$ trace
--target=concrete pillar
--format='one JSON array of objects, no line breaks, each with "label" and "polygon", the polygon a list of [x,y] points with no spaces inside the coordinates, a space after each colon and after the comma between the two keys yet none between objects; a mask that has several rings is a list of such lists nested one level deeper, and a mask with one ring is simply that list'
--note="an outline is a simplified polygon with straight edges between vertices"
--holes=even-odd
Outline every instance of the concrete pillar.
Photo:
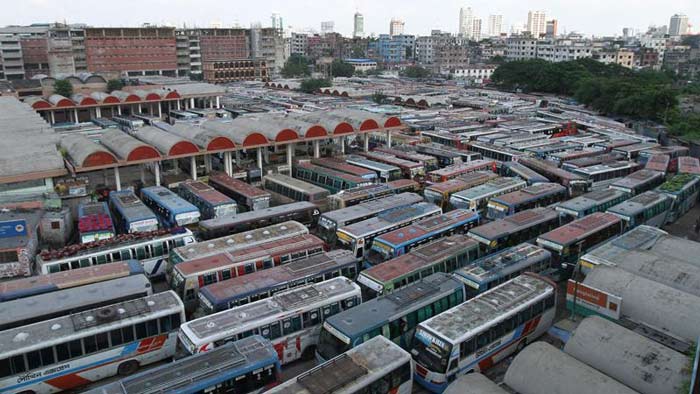
[{"label": "concrete pillar", "polygon": [[287,164],[291,171],[293,158],[294,152],[294,145],[293,143],[289,143],[286,147],[287,153],[286,151]]},{"label": "concrete pillar", "polygon": [[210,174],[212,171],[212,158],[211,154],[206,154],[204,157],[205,163],[205,167],[207,174]]},{"label": "concrete pillar", "polygon": [[121,106],[117,106],[118,115],[122,115]]},{"label": "concrete pillar", "polygon": [[160,172],[160,162],[155,162],[154,165],[154,170],[155,182],[156,186],[160,186],[161,185]]},{"label": "concrete pillar", "polygon": [[196,156],[191,156],[190,161],[191,159],[190,167],[191,165],[191,179],[196,180],[197,180],[197,167],[196,169],[197,164],[196,160]]},{"label": "concrete pillar", "polygon": [[270,152],[268,148],[266,147],[264,147],[260,149],[263,149],[264,159],[265,164],[269,164],[270,162],[270,157],[269,159]]},{"label": "concrete pillar", "polygon": [[142,107],[141,103],[138,103],[137,106],[137,110],[140,115],[142,112]]},{"label": "concrete pillar", "polygon": [[234,154],[235,154],[235,161],[237,166],[240,166],[241,161],[240,150],[236,150]]},{"label": "concrete pillar", "polygon": [[368,152],[369,150],[369,133],[365,133],[363,136],[363,148],[364,152]]},{"label": "concrete pillar", "polygon": [[232,168],[231,157],[231,153],[230,151],[228,152],[224,152],[224,162],[225,164],[224,169],[225,171],[228,176],[232,176]]},{"label": "concrete pillar", "polygon": [[340,140],[341,155],[345,155],[345,137],[341,137]]},{"label": "concrete pillar", "polygon": [[391,148],[392,144],[392,135],[390,131],[388,131],[386,132],[387,140],[387,147],[390,148]]},{"label": "concrete pillar", "polygon": [[162,112],[160,103],[157,103],[156,105],[157,107],[158,117],[161,118],[162,116]]},{"label": "concrete pillar", "polygon": [[264,148],[257,148],[257,164],[258,168],[262,171],[263,165],[263,154],[262,149]]},{"label": "concrete pillar", "polygon": [[180,169],[178,164],[178,160],[176,159],[172,159],[171,162],[173,169],[174,173],[176,174],[180,174]]},{"label": "concrete pillar", "polygon": [[72,112],[74,112],[75,122],[76,124],[79,123],[79,116],[78,116],[79,114],[77,108]]},{"label": "concrete pillar", "polygon": [[313,143],[313,157],[315,158],[319,158],[320,156],[320,141],[318,140],[314,140]]},{"label": "concrete pillar", "polygon": [[[209,108],[212,108],[213,110],[214,106],[214,101],[210,98],[208,99],[209,103]],[[217,98],[218,100],[218,97]]]},{"label": "concrete pillar", "polygon": [[102,116],[101,112],[101,108],[99,107],[97,107],[95,108],[96,112],[96,116],[97,118],[101,118]]},{"label": "concrete pillar", "polygon": [[121,191],[121,182],[119,169],[118,167],[114,167],[114,173],[116,189],[117,191]]},{"label": "concrete pillar", "polygon": [[144,184],[145,186],[145,164],[141,164],[139,165],[140,175],[140,179],[143,185]]},{"label": "concrete pillar", "polygon": [[195,100],[194,98],[190,98],[190,109],[195,107]]},{"label": "concrete pillar", "polygon": [[55,120],[55,115],[54,111],[49,111],[50,117],[50,121],[52,125],[56,123]]},{"label": "concrete pillar", "polygon": [[220,103],[220,98],[218,95],[216,98],[216,108],[219,109],[221,108]]}]

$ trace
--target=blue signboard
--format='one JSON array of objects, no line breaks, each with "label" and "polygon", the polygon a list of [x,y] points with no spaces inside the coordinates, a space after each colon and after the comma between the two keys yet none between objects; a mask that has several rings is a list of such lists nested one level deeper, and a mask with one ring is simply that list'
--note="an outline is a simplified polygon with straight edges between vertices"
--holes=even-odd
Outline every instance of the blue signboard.
[{"label": "blue signboard", "polygon": [[7,238],[27,235],[27,231],[26,220],[20,219],[21,220],[0,221],[0,238]]}]

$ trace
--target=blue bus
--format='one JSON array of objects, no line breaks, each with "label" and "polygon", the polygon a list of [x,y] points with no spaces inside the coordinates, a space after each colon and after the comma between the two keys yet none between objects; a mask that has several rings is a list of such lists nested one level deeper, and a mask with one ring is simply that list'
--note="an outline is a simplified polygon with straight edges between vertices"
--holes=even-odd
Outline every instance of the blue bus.
[{"label": "blue bus", "polygon": [[545,183],[549,182],[548,178],[527,167],[520,163],[511,161],[509,162],[503,162],[500,169],[501,175],[505,177],[518,177],[526,181],[528,186],[531,186],[537,183]]},{"label": "blue bus", "polygon": [[167,188],[160,186],[145,187],[141,191],[141,195],[144,203],[156,212],[161,225],[165,228],[179,227],[199,222],[200,213],[197,207],[183,199]]},{"label": "blue bus", "polygon": [[221,345],[212,350],[178,360],[99,387],[86,392],[86,394],[122,394],[145,393],[176,393],[180,394],[211,393],[260,393],[280,383],[281,372],[277,352],[268,340],[256,335]]},{"label": "blue bus", "polygon": [[205,183],[198,181],[188,180],[179,184],[178,189],[178,194],[184,199],[196,206],[200,210],[202,220],[224,217],[228,217],[235,216],[237,212],[237,205],[234,200]]},{"label": "blue bus", "polygon": [[122,233],[130,233],[154,231],[158,229],[158,219],[154,213],[130,190],[124,190],[120,191],[112,191],[109,195],[109,202],[114,214],[113,218],[118,231]]}]

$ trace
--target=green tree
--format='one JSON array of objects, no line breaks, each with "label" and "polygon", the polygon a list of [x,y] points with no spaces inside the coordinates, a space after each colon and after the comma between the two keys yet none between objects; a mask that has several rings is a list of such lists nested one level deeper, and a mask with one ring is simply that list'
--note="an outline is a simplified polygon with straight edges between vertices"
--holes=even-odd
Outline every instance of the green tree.
[{"label": "green tree", "polygon": [[405,68],[405,69],[402,73],[403,76],[411,78],[425,78],[429,76],[431,74],[429,70],[420,66],[410,66]]},{"label": "green tree", "polygon": [[333,77],[352,77],[355,71],[355,67],[339,59],[335,59],[332,63],[331,68]]},{"label": "green tree", "polygon": [[119,79],[112,79],[108,81],[107,86],[107,91],[110,93],[114,91],[116,91],[121,90],[124,86],[123,82]]},{"label": "green tree", "polygon": [[324,87],[328,87],[332,86],[331,80],[326,79],[304,79],[301,83],[299,90],[306,93],[317,93],[320,88]]},{"label": "green tree", "polygon": [[288,59],[283,67],[281,71],[282,76],[286,78],[302,77],[310,75],[309,66],[309,62],[304,56],[296,54],[292,54]]},{"label": "green tree", "polygon": [[383,104],[387,97],[387,95],[381,90],[377,90],[379,91],[375,91],[372,95],[372,101],[377,104]]},{"label": "green tree", "polygon": [[489,58],[489,63],[494,64],[502,64],[506,62],[506,60],[503,56],[499,55],[495,55],[497,56],[493,56],[490,60]]},{"label": "green tree", "polygon": [[69,81],[65,80],[58,80],[54,83],[53,87],[54,89],[54,93],[65,97],[70,97],[73,93],[73,88]]}]

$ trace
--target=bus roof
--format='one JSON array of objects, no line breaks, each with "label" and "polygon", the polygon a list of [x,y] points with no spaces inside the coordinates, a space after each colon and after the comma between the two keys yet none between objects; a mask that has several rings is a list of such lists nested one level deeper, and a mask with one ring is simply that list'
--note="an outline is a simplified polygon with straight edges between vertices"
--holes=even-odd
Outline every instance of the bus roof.
[{"label": "bus roof", "polygon": [[524,187],[528,185],[524,180],[514,177],[501,177],[490,180],[483,184],[452,194],[461,199],[468,200],[480,198],[484,196],[491,195],[501,190],[516,187]]},{"label": "bus roof", "polygon": [[678,194],[689,186],[694,183],[700,182],[700,178],[694,175],[688,174],[679,174],[668,180],[658,187],[658,190],[661,192],[673,195]]},{"label": "bus roof", "polygon": [[482,239],[489,243],[492,241],[527,228],[558,218],[559,214],[554,209],[543,207],[525,210],[511,215],[470,229],[469,235],[477,239]]},{"label": "bus roof", "polygon": [[383,228],[388,227],[415,217],[430,214],[441,214],[442,210],[434,204],[425,202],[422,202],[407,206],[400,207],[383,212],[374,217],[339,228],[338,230],[357,237],[377,231]]},{"label": "bus roof", "polygon": [[235,203],[232,199],[205,183],[200,181],[188,180],[180,183],[180,187],[188,189],[191,193],[196,195],[214,206],[227,203]]},{"label": "bus roof", "polygon": [[396,157],[416,162],[434,162],[436,161],[435,157],[428,155],[423,154],[416,152],[407,152],[400,150],[391,148],[381,147],[377,147],[374,151],[387,153],[396,156]]},{"label": "bus roof", "polygon": [[391,165],[401,168],[401,167],[408,168],[422,168],[423,166],[419,163],[394,156],[385,154],[383,155],[377,153],[371,152],[360,152],[359,155],[376,161],[385,162]]},{"label": "bus roof", "polygon": [[616,205],[609,208],[607,212],[616,214],[628,217],[632,217],[650,207],[670,198],[666,195],[655,191],[646,191]]},{"label": "bus roof", "polygon": [[78,209],[79,213],[78,223],[78,227],[81,232],[108,230],[113,230],[113,222],[106,202],[88,202],[79,205]]},{"label": "bus roof", "polygon": [[596,174],[623,168],[630,168],[641,167],[641,164],[635,162],[625,161],[617,161],[603,164],[599,164],[587,167],[577,168],[573,169],[572,172],[584,176],[590,176]]},{"label": "bus roof", "polygon": [[529,168],[518,162],[509,161],[502,163],[502,165],[511,169],[516,175],[528,178],[528,180],[531,180],[539,182],[548,182],[547,178],[538,173],[534,170]]},{"label": "bus roof", "polygon": [[460,179],[457,178],[433,184],[425,188],[425,190],[430,190],[440,194],[445,193],[451,193],[463,190],[469,187],[470,184]]},{"label": "bus roof", "polygon": [[475,171],[481,169],[485,167],[490,167],[495,165],[495,161],[491,160],[478,159],[465,163],[456,164],[445,167],[441,169],[430,171],[429,174],[439,176],[449,176],[469,172]]},{"label": "bus roof", "polygon": [[412,240],[421,238],[429,233],[442,230],[460,223],[479,219],[479,214],[470,210],[461,209],[457,209],[437,216],[426,218],[406,227],[397,229],[393,231],[380,235],[375,238],[375,242],[382,242],[395,246],[409,242]]},{"label": "bus roof", "polygon": [[525,267],[532,265],[533,260],[550,259],[552,253],[542,248],[528,243],[524,243],[479,259],[462,268],[458,269],[455,274],[481,283],[496,278],[505,276],[511,273],[516,272]]},{"label": "bus roof", "polygon": [[183,199],[170,190],[162,186],[152,186],[150,187],[146,187],[141,190],[142,195],[146,195],[155,200],[161,203],[175,214],[194,211],[199,212],[197,208],[194,205]]},{"label": "bus roof", "polygon": [[337,193],[329,197],[347,200],[368,196],[371,198],[375,195],[385,195],[390,193],[396,189],[411,186],[415,187],[419,184],[412,180],[402,178],[385,183],[380,183],[364,186],[360,186],[349,189],[342,190]]},{"label": "bus roof", "polygon": [[346,158],[346,163],[353,164],[364,167],[374,169],[381,171],[396,171],[400,169],[395,166],[380,162],[368,159],[364,157],[360,156],[351,155]]},{"label": "bus roof", "polygon": [[663,155],[672,155],[679,156],[683,154],[687,154],[689,152],[689,148],[684,146],[677,146],[656,146],[645,150],[639,153],[642,154],[651,156],[660,154]]},{"label": "bus roof", "polygon": [[[324,167],[308,163],[300,163],[302,162],[296,164],[296,166],[302,168],[321,174],[329,175],[338,178],[347,180],[359,184],[368,182],[367,180],[357,175],[351,173],[338,170],[326,167]],[[365,172],[366,175],[372,175],[375,173]]]},{"label": "bus roof", "polygon": [[316,210],[319,208],[314,204],[307,201],[302,201],[251,211],[240,213],[232,217],[221,217],[200,221],[199,225],[204,228],[212,228],[230,226],[240,223],[244,223],[258,220],[261,218],[276,217],[284,215],[291,211],[297,211],[314,209]]},{"label": "bus roof", "polygon": [[643,142],[641,143],[630,144],[614,147],[613,151],[625,153],[635,152],[640,151],[647,150],[651,148],[657,147],[660,145],[656,143]]},{"label": "bus roof", "polygon": [[499,196],[494,197],[490,200],[509,205],[515,205],[529,201],[538,199],[556,193],[565,193],[567,189],[562,185],[555,183],[539,183]]},{"label": "bus roof", "polygon": [[678,158],[678,173],[687,173],[695,175],[700,175],[700,159],[694,157],[686,156],[682,156]]},{"label": "bus roof", "polygon": [[405,206],[423,201],[423,198],[418,194],[407,192],[388,196],[373,200],[363,202],[359,204],[337,210],[324,213],[320,217],[339,223],[358,218],[364,217],[368,215],[374,215],[396,207]]},{"label": "bus roof", "polygon": [[459,343],[464,338],[468,338],[481,327],[492,322],[499,317],[503,318],[526,302],[537,299],[544,298],[548,295],[553,293],[557,290],[551,283],[538,276],[525,274],[519,276],[465,302],[419,324],[420,327],[426,328],[442,338],[454,343]]},{"label": "bus roof", "polygon": [[311,194],[322,194],[327,195],[329,194],[328,190],[302,180],[294,178],[290,176],[283,174],[277,173],[269,174],[264,176],[264,180],[269,180],[275,183],[277,183],[298,191]]},{"label": "bus roof", "polygon": [[582,212],[594,207],[627,195],[627,193],[616,189],[599,189],[560,203],[557,207],[577,212]]},{"label": "bus roof", "polygon": [[576,242],[608,227],[614,224],[619,223],[621,219],[617,216],[610,213],[599,212],[595,212],[575,221],[544,234],[540,235],[538,239],[539,244],[541,239],[543,241],[565,246]]},{"label": "bus roof", "polygon": [[314,166],[340,171],[340,172],[357,176],[361,177],[369,175],[373,175],[372,171],[362,167],[350,164],[340,159],[334,158],[315,158],[311,160],[311,164]]},{"label": "bus roof", "polygon": [[156,218],[155,214],[135,195],[133,191],[127,190],[120,191],[110,191],[110,199],[117,209],[130,221]]},{"label": "bus roof", "polygon": [[661,172],[655,171],[648,169],[641,169],[623,178],[617,180],[610,185],[610,187],[616,188],[633,189],[641,185],[645,184],[654,180],[654,179],[663,177],[663,174]]},{"label": "bus roof", "polygon": [[209,176],[209,182],[217,184],[225,187],[245,196],[247,198],[253,198],[270,197],[269,193],[263,190],[238,179],[231,177],[224,173],[214,173]]}]

